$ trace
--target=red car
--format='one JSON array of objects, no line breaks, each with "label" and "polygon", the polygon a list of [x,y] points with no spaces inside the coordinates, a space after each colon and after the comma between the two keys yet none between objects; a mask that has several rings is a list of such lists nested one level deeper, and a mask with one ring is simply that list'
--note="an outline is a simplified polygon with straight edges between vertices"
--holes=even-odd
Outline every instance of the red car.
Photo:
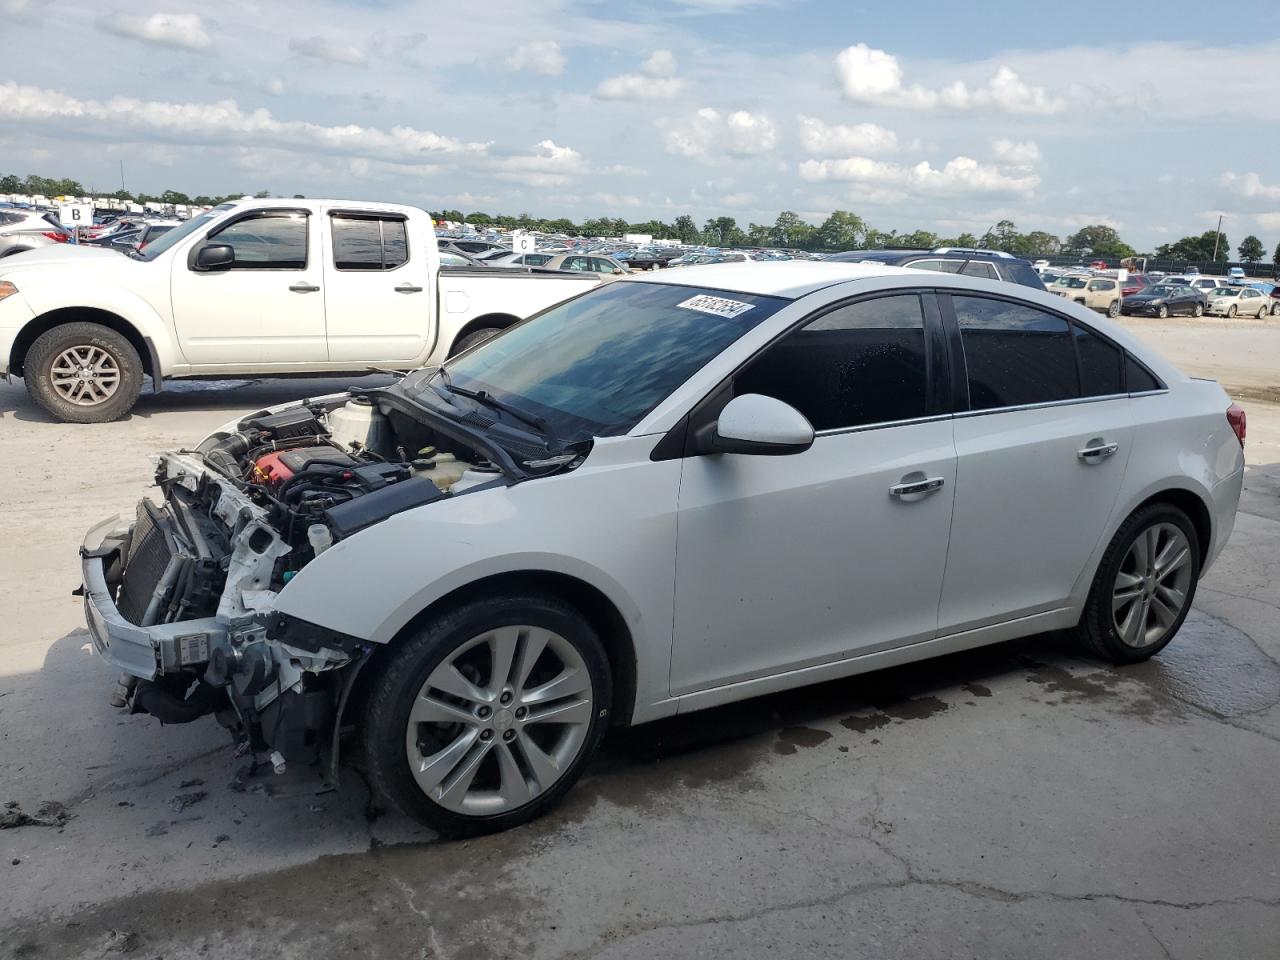
[{"label": "red car", "polygon": [[1108,269],[1108,265],[1102,260],[1095,260],[1088,265],[1090,269],[1101,270]]},{"label": "red car", "polygon": [[1127,278],[1122,284],[1121,296],[1124,297],[1132,295],[1151,285],[1153,281],[1144,274],[1138,273],[1130,273]]}]

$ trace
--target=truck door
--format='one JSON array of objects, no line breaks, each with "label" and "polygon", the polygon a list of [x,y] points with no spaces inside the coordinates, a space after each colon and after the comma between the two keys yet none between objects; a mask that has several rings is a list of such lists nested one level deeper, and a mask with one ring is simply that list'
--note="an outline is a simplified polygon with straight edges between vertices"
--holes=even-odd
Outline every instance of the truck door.
[{"label": "truck door", "polygon": [[[317,228],[307,210],[277,208],[251,210],[217,226],[185,256],[174,257],[171,276],[172,307],[182,352],[192,365],[231,366],[238,364],[307,364],[326,361],[324,297]],[[233,247],[235,258],[230,268],[204,270],[197,267],[196,256],[203,246],[223,244]]]},{"label": "truck door", "polygon": [[386,364],[418,360],[428,351],[432,305],[429,258],[425,249],[413,249],[427,243],[436,244],[434,237],[419,237],[404,214],[388,211],[330,209],[325,220],[325,263],[327,327],[330,361],[339,362]]}]

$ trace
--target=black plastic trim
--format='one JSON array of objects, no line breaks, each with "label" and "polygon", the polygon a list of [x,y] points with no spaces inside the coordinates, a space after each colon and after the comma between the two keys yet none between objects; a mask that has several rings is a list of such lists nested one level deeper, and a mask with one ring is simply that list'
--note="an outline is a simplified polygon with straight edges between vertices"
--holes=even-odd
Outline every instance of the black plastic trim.
[{"label": "black plastic trim", "polygon": [[337,649],[350,654],[358,650],[364,642],[362,639],[283,613],[274,613],[266,628],[266,634],[268,639],[301,649],[314,652],[324,649]]}]

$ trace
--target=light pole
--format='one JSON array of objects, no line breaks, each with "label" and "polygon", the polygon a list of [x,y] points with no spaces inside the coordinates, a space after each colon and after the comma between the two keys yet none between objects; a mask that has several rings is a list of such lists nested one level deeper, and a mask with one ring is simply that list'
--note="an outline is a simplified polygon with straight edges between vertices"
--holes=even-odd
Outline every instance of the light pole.
[{"label": "light pole", "polygon": [[1221,235],[1221,228],[1223,217],[1223,215],[1219,215],[1215,238],[1215,243],[1212,257],[1212,261],[1216,263],[1216,257]]}]

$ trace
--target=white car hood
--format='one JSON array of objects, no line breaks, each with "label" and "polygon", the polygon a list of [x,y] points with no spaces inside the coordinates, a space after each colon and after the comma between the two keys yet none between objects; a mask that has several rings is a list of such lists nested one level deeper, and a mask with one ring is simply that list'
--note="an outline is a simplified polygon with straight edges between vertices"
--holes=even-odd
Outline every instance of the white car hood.
[{"label": "white car hood", "polygon": [[57,244],[11,255],[0,262],[0,273],[8,273],[14,270],[48,266],[64,266],[69,263],[108,259],[125,259],[122,254],[115,250],[103,247],[88,245]]}]

